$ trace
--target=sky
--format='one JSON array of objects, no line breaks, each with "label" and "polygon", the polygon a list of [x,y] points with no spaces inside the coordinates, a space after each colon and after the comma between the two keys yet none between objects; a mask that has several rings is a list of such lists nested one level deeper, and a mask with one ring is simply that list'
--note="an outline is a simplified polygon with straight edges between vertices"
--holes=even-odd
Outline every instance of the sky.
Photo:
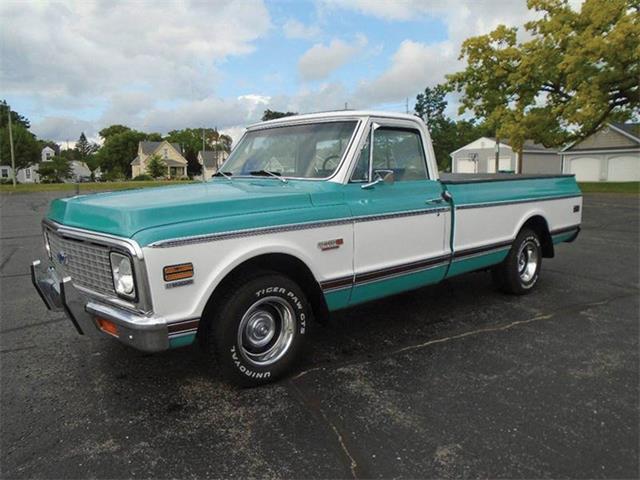
[{"label": "sky", "polygon": [[[444,76],[464,67],[458,59],[461,42],[469,36],[487,33],[501,23],[520,26],[534,15],[526,9],[526,0],[321,0],[155,1],[29,1],[3,0],[0,4],[0,97],[6,99],[14,110],[30,118],[35,135],[58,142],[75,141],[83,131],[90,139],[99,140],[98,130],[112,124],[124,124],[143,131],[162,133],[188,127],[217,127],[237,139],[244,126],[259,121],[264,109],[309,112],[347,108],[369,108],[405,112],[407,98],[412,111],[415,96],[425,88],[443,82]],[[456,115],[455,99],[451,100],[449,115]]]}]

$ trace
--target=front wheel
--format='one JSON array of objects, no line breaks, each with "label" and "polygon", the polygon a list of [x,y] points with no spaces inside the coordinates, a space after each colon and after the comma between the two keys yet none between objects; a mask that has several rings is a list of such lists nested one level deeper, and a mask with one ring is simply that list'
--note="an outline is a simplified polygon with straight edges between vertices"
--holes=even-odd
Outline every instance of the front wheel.
[{"label": "front wheel", "polygon": [[542,261],[542,253],[541,244],[537,234],[532,230],[525,228],[517,236],[505,260],[500,264],[493,268],[492,273],[494,282],[498,288],[507,293],[519,295],[528,293],[537,283],[539,278]]},{"label": "front wheel", "polygon": [[213,345],[218,362],[225,378],[232,383],[242,386],[256,386],[273,381],[287,372],[295,361],[302,347],[311,310],[304,294],[297,284],[281,274],[264,272],[227,290],[213,316],[210,320],[213,324],[209,330],[211,337],[208,343]]}]

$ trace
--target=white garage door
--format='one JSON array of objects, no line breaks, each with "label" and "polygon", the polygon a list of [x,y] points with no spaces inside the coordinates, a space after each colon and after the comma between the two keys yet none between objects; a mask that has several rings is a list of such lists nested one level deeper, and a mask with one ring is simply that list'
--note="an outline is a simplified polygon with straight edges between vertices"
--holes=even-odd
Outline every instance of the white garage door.
[{"label": "white garage door", "polygon": [[640,155],[626,155],[614,157],[609,159],[608,170],[608,181],[618,182],[631,181],[640,181]]},{"label": "white garage door", "polygon": [[586,157],[580,157],[570,159],[569,172],[575,174],[577,181],[600,181],[600,172],[601,160],[600,158]]},{"label": "white garage door", "polygon": [[476,162],[472,160],[468,159],[458,159],[456,167],[456,173],[476,173]]}]

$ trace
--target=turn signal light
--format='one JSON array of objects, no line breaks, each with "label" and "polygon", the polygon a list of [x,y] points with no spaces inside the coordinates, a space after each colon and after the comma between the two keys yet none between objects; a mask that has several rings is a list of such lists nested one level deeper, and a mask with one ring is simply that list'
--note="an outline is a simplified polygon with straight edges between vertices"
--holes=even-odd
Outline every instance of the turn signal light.
[{"label": "turn signal light", "polygon": [[168,282],[171,281],[187,279],[193,277],[194,273],[193,264],[191,263],[186,263],[177,265],[165,266],[163,269],[163,274],[164,280]]},{"label": "turn signal light", "polygon": [[116,324],[110,321],[103,318],[97,317],[97,321],[100,329],[104,332],[108,334],[112,335],[116,337],[118,336],[118,329]]}]

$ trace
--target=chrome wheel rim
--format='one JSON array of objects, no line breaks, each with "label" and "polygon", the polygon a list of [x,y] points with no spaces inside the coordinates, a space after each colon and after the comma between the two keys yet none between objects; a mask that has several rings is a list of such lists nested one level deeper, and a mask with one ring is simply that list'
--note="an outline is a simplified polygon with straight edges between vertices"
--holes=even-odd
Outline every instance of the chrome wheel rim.
[{"label": "chrome wheel rim", "polygon": [[537,271],[539,260],[539,252],[536,243],[531,240],[527,240],[521,247],[518,254],[518,271],[520,279],[524,283],[528,283],[532,281]]},{"label": "chrome wheel rim", "polygon": [[243,316],[238,329],[238,343],[242,356],[253,365],[263,367],[274,363],[284,356],[291,346],[294,335],[295,315],[292,305],[283,298],[273,296],[263,298],[252,304]]}]

